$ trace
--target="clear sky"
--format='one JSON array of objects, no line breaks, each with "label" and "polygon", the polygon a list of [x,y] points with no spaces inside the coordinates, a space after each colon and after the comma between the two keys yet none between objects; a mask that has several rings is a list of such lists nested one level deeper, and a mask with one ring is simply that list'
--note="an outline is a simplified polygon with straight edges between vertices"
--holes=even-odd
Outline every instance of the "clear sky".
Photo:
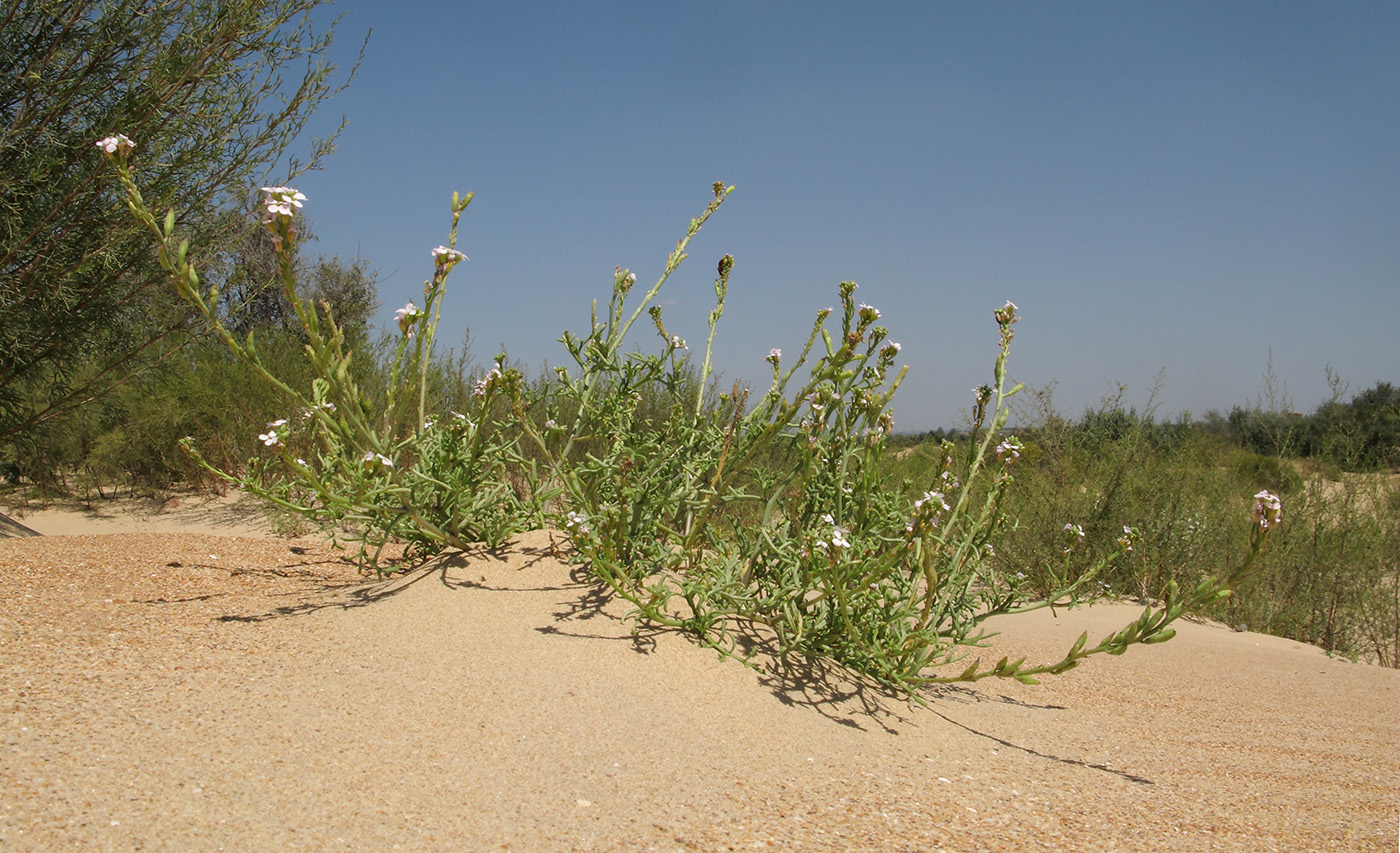
[{"label": "clear sky", "polygon": [[[325,170],[298,179],[322,254],[361,255],[381,271],[382,322],[422,288],[433,247],[445,241],[451,191],[476,191],[458,245],[472,259],[453,271],[438,340],[452,346],[469,326],[476,358],[487,361],[500,346],[530,369],[567,362],[559,334],[587,327],[591,299],[607,300],[614,266],[630,267],[647,286],[717,179],[738,187],[691,246],[690,259],[663,292],[667,326],[702,346],[716,261],[727,252],[737,260],[715,350],[726,378],[766,383],[768,349],[798,350],[816,310],[834,303],[840,280],[858,281],[857,299],[878,306],[911,371],[893,406],[900,432],[955,425],[971,401],[970,387],[989,381],[997,336],[991,312],[1009,298],[1022,310],[1009,371],[1036,388],[1054,382],[1057,409],[1072,417],[1123,382],[1128,403],[1143,408],[1159,371],[1166,371],[1158,416],[1229,409],[1259,397],[1269,361],[1297,411],[1326,400],[1328,365],[1358,391],[1400,375],[1400,3],[1071,2],[1067,3],[480,3],[344,1],[335,58],[348,65],[366,30],[373,29],[358,78],[317,117],[326,126],[343,114],[351,120]],[[636,341],[655,347],[649,323]]]}]

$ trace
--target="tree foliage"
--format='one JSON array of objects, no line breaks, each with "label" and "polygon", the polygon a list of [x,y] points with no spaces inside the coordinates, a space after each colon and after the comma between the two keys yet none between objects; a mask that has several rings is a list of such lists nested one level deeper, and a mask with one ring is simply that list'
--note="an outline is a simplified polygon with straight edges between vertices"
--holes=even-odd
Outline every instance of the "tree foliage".
[{"label": "tree foliage", "polygon": [[286,180],[318,164],[336,136],[311,140],[305,162],[289,152],[316,109],[341,88],[327,58],[336,22],[319,28],[315,14],[326,0],[0,0],[0,240],[0,455],[25,456],[27,442],[42,428],[170,356],[200,329],[153,259],[148,240],[128,213],[95,141],[118,132],[135,140],[150,202],[160,210],[174,206],[204,269],[221,278],[237,277],[239,249],[249,238],[250,191],[279,169]]}]

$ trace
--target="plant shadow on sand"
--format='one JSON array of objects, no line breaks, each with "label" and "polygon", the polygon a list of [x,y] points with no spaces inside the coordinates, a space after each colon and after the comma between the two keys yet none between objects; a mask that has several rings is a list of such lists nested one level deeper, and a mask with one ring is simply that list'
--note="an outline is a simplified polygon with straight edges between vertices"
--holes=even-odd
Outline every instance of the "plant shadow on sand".
[{"label": "plant shadow on sand", "polygon": [[[298,603],[250,615],[223,615],[218,621],[252,623],[311,614],[322,610],[363,608],[387,601],[431,580],[453,592],[520,594],[569,593],[551,613],[551,621],[533,628],[539,634],[576,640],[629,643],[639,655],[654,654],[661,636],[672,631],[638,624],[618,606],[623,604],[604,583],[593,577],[585,566],[568,566],[566,582],[558,578],[563,556],[552,538],[547,545],[532,547],[517,539],[494,551],[482,548],[433,556],[377,582],[346,582],[326,578]],[[1046,753],[974,727],[947,715],[939,707],[993,702],[1046,713],[1069,710],[1064,705],[1036,703],[959,685],[939,685],[922,690],[913,701],[830,660],[809,656],[779,655],[776,640],[756,628],[734,631],[731,649],[712,647],[716,654],[734,659],[754,672],[758,682],[782,705],[812,711],[834,723],[863,731],[874,725],[890,735],[899,735],[900,727],[916,724],[915,716],[924,712],[978,737],[1035,758],[1100,771],[1142,785],[1155,784],[1149,779],[1102,764]],[[283,576],[318,577],[298,564],[267,571]]]}]

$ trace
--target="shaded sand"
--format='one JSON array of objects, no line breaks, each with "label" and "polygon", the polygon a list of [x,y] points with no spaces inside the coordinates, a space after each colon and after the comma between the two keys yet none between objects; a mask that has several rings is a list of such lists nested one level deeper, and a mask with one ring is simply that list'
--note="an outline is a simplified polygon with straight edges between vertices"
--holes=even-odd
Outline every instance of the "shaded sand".
[{"label": "shaded sand", "polygon": [[236,490],[223,495],[207,495],[180,493],[164,500],[139,497],[81,499],[69,498],[30,509],[12,508],[6,510],[13,520],[42,535],[104,534],[109,533],[198,533],[242,537],[269,537],[274,535],[266,513],[256,499]]},{"label": "shaded sand", "polygon": [[[914,708],[844,682],[822,683],[807,670],[749,669],[673,634],[632,636],[619,607],[548,553],[549,534],[521,536],[503,555],[458,555],[393,583],[369,584],[321,545],[203,535],[144,533],[0,539],[0,847],[9,850],[819,850],[1395,850],[1400,803],[1400,672],[1336,661],[1291,641],[1188,623],[1172,643],[1097,660],[1039,687],[1000,682],[931,693],[929,708]],[[1061,651],[1087,625],[1097,637],[1133,618],[1137,607],[1107,606],[1023,618],[1009,625],[1001,649],[1047,656]]]}]

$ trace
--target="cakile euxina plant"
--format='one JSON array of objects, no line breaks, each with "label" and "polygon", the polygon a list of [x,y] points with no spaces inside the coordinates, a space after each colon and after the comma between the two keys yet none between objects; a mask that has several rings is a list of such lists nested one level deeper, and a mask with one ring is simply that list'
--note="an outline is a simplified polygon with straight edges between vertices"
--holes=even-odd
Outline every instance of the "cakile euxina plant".
[{"label": "cakile euxina plant", "polygon": [[[1084,572],[1063,573],[1051,595],[1033,599],[1019,581],[987,559],[1009,521],[1000,510],[1021,445],[1003,432],[1009,415],[1006,364],[1018,316],[1010,301],[993,313],[1001,339],[991,384],[975,389],[974,439],[964,456],[948,448],[938,477],[912,499],[881,476],[880,459],[892,427],[891,402],[905,371],[890,374],[901,346],[889,341],[877,308],[855,302],[853,281],[839,285],[840,308],[820,311],[802,351],[785,370],[780,350],[770,351],[771,385],[754,401],[738,387],[706,406],[714,333],[723,311],[734,259],[726,255],[719,264],[705,355],[698,377],[682,354],[684,342],[668,333],[654,300],[685,257],[687,245],[732,189],[716,183],[713,200],[671,253],[661,276],[634,308],[627,305],[636,275],[618,268],[604,321],[594,314],[586,336],[563,335],[575,370],[559,368],[557,386],[530,406],[571,412],[569,423],[523,417],[520,424],[565,495],[562,517],[579,561],[634,607],[640,621],[687,630],[725,653],[735,653],[740,633],[767,633],[782,655],[821,655],[907,692],[925,684],[1066,672],[1088,655],[1171,639],[1173,620],[1226,594],[1243,579],[1264,545],[1268,526],[1264,523],[1242,568],[1223,580],[1210,579],[1185,595],[1172,584],[1158,607],[1091,648],[1084,636],[1059,661],[1035,667],[1004,659],[988,669],[975,662],[949,675],[943,671],[992,639],[980,626],[990,617],[1092,600],[1103,592],[1092,580],[1133,545],[1136,532],[1126,529],[1117,550]],[[657,355],[622,348],[625,334],[644,312],[650,312],[662,347]],[[1078,543],[1077,527],[1067,524],[1065,554]],[[643,399],[652,400],[649,416],[639,412]],[[811,364],[799,387],[794,375]],[[826,328],[836,313],[839,329]]]},{"label": "cakile euxina plant", "polygon": [[[547,510],[573,541],[572,558],[633,607],[637,622],[684,630],[723,653],[739,655],[741,636],[773,643],[779,656],[822,656],[912,696],[924,685],[1006,676],[1033,683],[1039,674],[1068,672],[1086,656],[1169,640],[1176,618],[1226,596],[1247,577],[1281,516],[1276,497],[1258,494],[1250,552],[1238,570],[1184,592],[1173,583],[1139,619],[1091,647],[1083,635],[1059,661],[1033,666],[1003,659],[990,667],[962,661],[993,638],[983,625],[991,617],[1090,601],[1104,592],[1093,579],[1136,543],[1129,528],[1114,551],[1085,571],[1071,572],[1068,558],[1049,595],[1033,596],[1029,585],[991,559],[998,536],[1014,525],[1002,508],[1022,446],[1004,431],[1009,414],[1006,365],[1019,316],[1010,301],[993,312],[1000,340],[991,383],[974,389],[974,430],[965,449],[946,444],[936,475],[916,488],[890,482],[879,463],[894,425],[890,404],[906,372],[877,308],[856,301],[854,281],[838,285],[839,306],[820,310],[801,352],[786,362],[777,348],[767,355],[772,381],[760,396],[737,385],[728,393],[713,395],[713,346],[735,262],[728,254],[719,261],[704,356],[697,369],[683,340],[668,332],[656,297],[685,259],[690,242],[733,189],[716,182],[712,199],[671,252],[660,276],[635,306],[628,304],[637,276],[619,267],[603,317],[595,301],[587,333],[561,338],[572,364],[532,390],[500,359],[475,388],[473,411],[436,417],[426,411],[426,371],[447,271],[464,257],[454,249],[458,218],[472,197],[454,198],[452,239],[436,251],[436,275],[424,286],[425,309],[404,306],[390,382],[378,409],[351,382],[339,330],[297,296],[288,259],[281,258],[285,289],[305,328],[317,377],[308,397],[263,373],[305,411],[305,434],[276,422],[262,438],[276,453],[238,480],[256,494],[324,522],[358,522],[376,547],[395,536],[429,548],[466,546],[485,537],[496,544]],[[236,356],[257,365],[257,348],[225,331],[173,237],[173,215],[161,226],[146,210],[126,163],[131,144],[118,141],[110,147],[134,211],[155,233],[162,263]],[[265,219],[282,246],[295,239],[295,190],[270,188]],[[659,352],[624,348],[628,333],[646,313],[660,341]],[[1067,556],[1082,538],[1079,527],[1067,523],[1063,542]],[[316,454],[310,463],[292,454],[292,439]],[[417,393],[399,394],[401,381]]]},{"label": "cakile euxina plant", "polygon": [[427,382],[441,302],[449,272],[467,257],[455,248],[459,219],[473,197],[453,195],[449,243],[431,251],[435,272],[424,285],[424,308],[410,303],[396,313],[399,333],[383,394],[367,395],[352,378],[350,350],[327,305],[319,310],[296,290],[292,248],[297,238],[297,211],[306,197],[290,187],[263,187],[262,218],[276,247],[281,286],[306,336],[305,352],[315,374],[311,389],[291,388],[262,364],[253,332],[240,339],[227,329],[218,311],[219,288],[203,284],[187,258],[187,243],[176,241],[174,210],[158,223],[141,197],[129,160],[136,144],[120,134],[97,143],[116,167],[133,214],[153,232],[160,264],[171,273],[174,285],[231,352],[282,393],[291,412],[273,423],[258,437],[273,456],[253,459],[243,475],[221,471],[206,463],[191,441],[184,446],[203,466],[246,490],[359,544],[360,556],[377,567],[381,548],[391,539],[401,539],[430,554],[444,547],[464,548],[482,540],[495,545],[542,518],[507,483],[504,467],[518,438],[488,423],[495,397],[519,384],[519,372],[496,367],[478,387],[469,411],[436,418],[427,412]]}]

